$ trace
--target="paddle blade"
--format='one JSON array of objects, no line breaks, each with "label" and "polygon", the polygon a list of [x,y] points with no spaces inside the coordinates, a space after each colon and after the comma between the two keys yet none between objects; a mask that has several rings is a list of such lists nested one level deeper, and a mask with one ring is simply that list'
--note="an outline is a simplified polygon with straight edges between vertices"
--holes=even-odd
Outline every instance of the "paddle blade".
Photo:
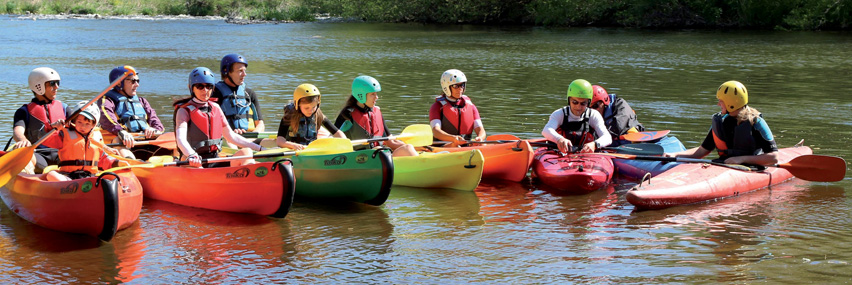
[{"label": "paddle blade", "polygon": [[0,156],[0,186],[5,186],[10,180],[24,169],[32,158],[36,146],[34,144],[33,146],[16,149],[6,153]]},{"label": "paddle blade", "polygon": [[812,155],[802,155],[786,163],[781,163],[776,166],[787,170],[796,177],[804,180],[822,182],[834,182],[843,180],[846,174],[847,164],[843,158],[834,156]]},{"label": "paddle blade", "polygon": [[668,134],[671,130],[662,130],[660,131],[651,131],[645,132],[629,133],[621,136],[619,139],[625,140],[633,142],[644,142],[653,141],[662,138]]},{"label": "paddle blade", "polygon": [[410,144],[416,147],[423,146],[431,145],[433,142],[433,137],[432,130],[430,126],[426,124],[414,124],[405,128],[400,135],[396,137],[398,139],[408,144]]},{"label": "paddle blade", "polygon": [[497,134],[493,135],[486,136],[486,140],[491,141],[497,141],[512,140],[516,141],[521,140],[520,138],[514,135],[508,134]]},{"label": "paddle blade", "polygon": [[350,152],[354,151],[352,146],[350,140],[342,138],[322,138],[314,141],[309,144],[306,149],[297,152],[300,155],[315,155],[334,154]]},{"label": "paddle blade", "polygon": [[641,155],[656,156],[663,155],[665,151],[663,147],[659,145],[655,144],[647,143],[638,143],[636,144],[629,144],[623,145],[616,147],[604,147],[603,150],[613,150],[619,153],[626,154]]}]

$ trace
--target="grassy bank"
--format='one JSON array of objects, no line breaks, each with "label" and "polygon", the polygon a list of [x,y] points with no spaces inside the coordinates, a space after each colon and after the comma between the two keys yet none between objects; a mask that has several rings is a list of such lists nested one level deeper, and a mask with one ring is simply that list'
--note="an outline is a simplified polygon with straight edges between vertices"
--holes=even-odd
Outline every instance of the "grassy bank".
[{"label": "grassy bank", "polygon": [[310,21],[314,20],[314,15],[321,14],[379,22],[397,22],[542,25],[547,26],[599,26],[661,28],[722,28],[800,30],[852,30],[852,0],[246,0],[181,0],[0,0],[0,14],[24,14],[28,11],[37,14],[57,14],[61,13],[115,15],[179,15],[240,17],[244,19]]}]

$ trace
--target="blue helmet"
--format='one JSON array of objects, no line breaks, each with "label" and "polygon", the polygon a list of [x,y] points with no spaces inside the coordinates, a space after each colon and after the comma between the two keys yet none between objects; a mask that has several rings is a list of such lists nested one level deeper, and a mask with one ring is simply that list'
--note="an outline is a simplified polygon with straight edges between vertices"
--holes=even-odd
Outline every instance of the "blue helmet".
[{"label": "blue helmet", "polygon": [[242,63],[248,66],[248,64],[244,57],[238,54],[226,54],[222,59],[220,65],[220,72],[223,78],[230,70],[231,66],[235,63]]},{"label": "blue helmet", "polygon": [[188,80],[188,86],[190,90],[190,94],[192,94],[192,86],[199,83],[204,84],[204,83],[211,84],[216,84],[215,80],[211,70],[205,67],[197,67],[190,72]]},{"label": "blue helmet", "polygon": [[[126,72],[131,72],[130,76],[135,75],[133,74],[138,75],[138,74],[135,69],[131,66],[127,65],[123,66],[119,66],[112,69],[109,75],[109,82],[111,83],[115,80],[120,77]],[[122,80],[122,82],[114,87],[114,90],[118,91],[124,88],[124,83]]]}]

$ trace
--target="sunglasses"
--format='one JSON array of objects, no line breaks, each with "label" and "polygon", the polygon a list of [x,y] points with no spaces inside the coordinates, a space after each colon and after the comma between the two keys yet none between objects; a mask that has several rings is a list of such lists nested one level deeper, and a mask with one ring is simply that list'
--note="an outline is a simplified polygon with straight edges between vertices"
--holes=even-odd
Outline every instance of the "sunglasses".
[{"label": "sunglasses", "polygon": [[581,101],[573,100],[573,99],[569,102],[573,105],[575,105],[588,106],[589,102],[587,101],[579,102]]},{"label": "sunglasses", "polygon": [[454,89],[457,89],[466,88],[466,83],[461,83],[459,84],[451,85],[450,87]]},{"label": "sunglasses", "polygon": [[598,101],[593,104],[589,106],[594,109],[598,109],[602,104],[602,101]]},{"label": "sunglasses", "polygon": [[196,89],[200,89],[201,90],[206,89],[210,90],[214,89],[214,85],[212,84],[196,84],[192,86]]},{"label": "sunglasses", "polygon": [[131,84],[137,83],[135,84],[137,84],[141,82],[140,79],[126,79],[131,82]]},{"label": "sunglasses", "polygon": [[60,81],[58,80],[54,80],[56,81],[49,81],[45,82],[45,86],[58,87],[60,86]]}]

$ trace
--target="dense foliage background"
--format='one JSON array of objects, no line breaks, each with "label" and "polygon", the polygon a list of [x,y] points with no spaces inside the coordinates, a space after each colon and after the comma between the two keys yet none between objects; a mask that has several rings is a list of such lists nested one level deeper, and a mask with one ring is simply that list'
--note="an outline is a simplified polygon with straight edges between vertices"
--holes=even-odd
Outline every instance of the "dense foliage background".
[{"label": "dense foliage background", "polygon": [[246,0],[189,0],[181,1],[159,0],[55,0],[51,1],[33,0],[0,0],[0,13],[23,14],[27,12],[46,14],[68,13],[118,15],[136,14],[151,15],[170,15],[185,14],[197,16],[212,15],[239,17],[250,19],[310,21],[318,14],[343,17],[349,19],[384,22],[457,23],[482,24],[508,24],[562,26],[613,26],[655,28],[736,28],[814,30],[848,30],[852,21],[852,0],[483,0]]}]

